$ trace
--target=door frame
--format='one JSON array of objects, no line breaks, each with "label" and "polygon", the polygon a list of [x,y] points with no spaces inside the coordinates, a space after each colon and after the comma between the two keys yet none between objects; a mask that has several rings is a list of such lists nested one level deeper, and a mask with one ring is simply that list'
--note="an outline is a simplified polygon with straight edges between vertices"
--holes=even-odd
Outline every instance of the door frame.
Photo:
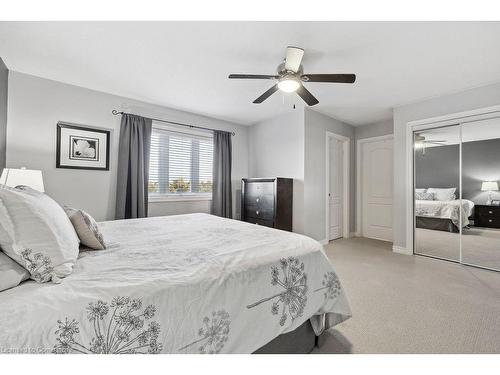
[{"label": "door frame", "polygon": [[478,121],[500,116],[500,105],[493,106],[466,111],[414,121],[411,121],[406,124],[406,186],[405,190],[406,196],[406,248],[399,248],[398,252],[410,255],[414,255],[414,229],[415,225],[414,212],[413,190],[414,180],[414,156],[413,133],[416,131],[435,128],[452,125]]},{"label": "door frame", "polygon": [[325,238],[324,243],[329,243],[330,239],[330,208],[329,196],[330,180],[330,139],[333,138],[341,142],[343,154],[342,173],[342,237],[346,239],[350,237],[350,155],[350,145],[351,139],[347,137],[331,132],[327,131],[325,139],[325,160],[326,164],[325,177],[325,217],[326,215]]},{"label": "door frame", "polygon": [[362,177],[362,158],[363,156],[362,151],[364,144],[368,143],[381,141],[386,140],[394,140],[394,134],[387,134],[387,135],[358,139],[356,142],[356,236],[362,236],[362,213],[363,203],[362,194],[363,190]]}]

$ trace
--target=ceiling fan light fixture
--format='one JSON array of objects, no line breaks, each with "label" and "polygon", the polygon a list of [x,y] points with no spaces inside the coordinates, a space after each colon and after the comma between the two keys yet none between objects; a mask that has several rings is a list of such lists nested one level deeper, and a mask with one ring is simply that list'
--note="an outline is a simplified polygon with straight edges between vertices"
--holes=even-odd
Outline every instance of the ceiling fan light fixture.
[{"label": "ceiling fan light fixture", "polygon": [[284,78],[280,80],[277,84],[278,88],[282,91],[288,93],[294,92],[299,88],[301,84],[300,83],[297,79],[288,77],[289,78]]}]

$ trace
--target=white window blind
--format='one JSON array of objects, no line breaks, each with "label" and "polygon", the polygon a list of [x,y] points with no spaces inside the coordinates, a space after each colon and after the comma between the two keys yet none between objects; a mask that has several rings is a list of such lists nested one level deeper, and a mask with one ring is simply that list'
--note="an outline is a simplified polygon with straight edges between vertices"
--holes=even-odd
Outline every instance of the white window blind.
[{"label": "white window blind", "polygon": [[174,198],[199,197],[210,198],[212,193],[213,138],[212,134],[196,131],[174,129],[153,123],[151,142],[149,176],[149,194],[151,198]]}]

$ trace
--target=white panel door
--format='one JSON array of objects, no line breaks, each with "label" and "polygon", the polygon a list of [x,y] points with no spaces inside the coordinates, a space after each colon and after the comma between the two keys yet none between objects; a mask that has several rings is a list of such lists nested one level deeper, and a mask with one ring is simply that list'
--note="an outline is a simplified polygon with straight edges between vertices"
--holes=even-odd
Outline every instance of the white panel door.
[{"label": "white panel door", "polygon": [[342,171],[343,159],[343,149],[342,142],[332,137],[330,137],[330,157],[329,162],[330,168],[329,193],[330,227],[329,240],[333,240],[342,237],[343,228],[342,225],[342,192],[343,180],[342,182],[343,175]]},{"label": "white panel door", "polygon": [[383,140],[363,143],[362,152],[362,236],[365,237],[388,241],[392,241],[393,237],[392,229],[393,221],[392,212],[393,190],[393,139]]}]

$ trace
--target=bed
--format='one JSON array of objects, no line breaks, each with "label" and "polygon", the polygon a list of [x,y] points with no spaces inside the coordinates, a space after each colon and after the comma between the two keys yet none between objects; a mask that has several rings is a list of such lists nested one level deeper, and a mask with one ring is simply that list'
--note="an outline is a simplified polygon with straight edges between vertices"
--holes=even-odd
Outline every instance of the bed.
[{"label": "bed", "polygon": [[101,222],[99,226],[108,244],[107,250],[81,251],[73,272],[59,284],[27,281],[14,288],[0,292],[0,352],[61,353],[243,353],[279,351],[287,337],[297,340],[301,332],[318,334],[352,316],[349,305],[337,275],[319,243],[305,236],[205,214],[192,214],[175,216]]},{"label": "bed", "polygon": [[441,201],[437,200],[415,200],[415,205],[416,227],[419,228],[446,231],[455,233],[459,233],[460,223],[461,219],[462,227],[466,227],[470,224],[468,219],[471,215],[474,204],[472,201],[464,199],[456,199],[454,200]]}]

